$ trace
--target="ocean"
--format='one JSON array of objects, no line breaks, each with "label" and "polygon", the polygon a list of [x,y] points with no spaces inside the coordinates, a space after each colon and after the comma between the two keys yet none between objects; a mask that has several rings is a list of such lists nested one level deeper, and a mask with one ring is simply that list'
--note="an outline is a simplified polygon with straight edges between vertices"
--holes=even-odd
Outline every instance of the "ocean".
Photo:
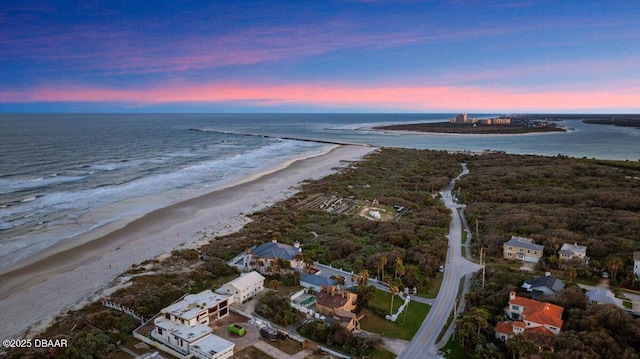
[{"label": "ocean", "polygon": [[[287,139],[294,138],[395,147],[460,151],[465,150],[476,151],[493,150],[519,154],[555,155],[637,161],[640,157],[640,130],[631,128],[585,124],[580,121],[564,121],[560,124],[572,130],[564,133],[517,135],[451,135],[391,133],[370,129],[376,125],[438,121],[446,120],[456,114],[0,114],[0,269],[65,240],[118,220],[137,217],[154,210],[234,183],[252,175],[299,158],[326,152],[331,146],[327,143]],[[148,196],[161,195],[157,201],[145,201]],[[476,117],[489,117],[493,114],[475,114]]]}]

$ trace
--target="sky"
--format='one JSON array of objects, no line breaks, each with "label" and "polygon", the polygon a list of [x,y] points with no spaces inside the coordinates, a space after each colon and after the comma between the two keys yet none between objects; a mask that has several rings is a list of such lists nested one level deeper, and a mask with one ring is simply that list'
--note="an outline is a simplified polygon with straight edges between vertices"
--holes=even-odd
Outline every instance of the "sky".
[{"label": "sky", "polygon": [[382,1],[371,0],[241,1],[57,1],[3,1],[0,5],[0,112],[392,112],[413,113],[436,112],[505,113],[640,113],[640,1],[526,1]]}]

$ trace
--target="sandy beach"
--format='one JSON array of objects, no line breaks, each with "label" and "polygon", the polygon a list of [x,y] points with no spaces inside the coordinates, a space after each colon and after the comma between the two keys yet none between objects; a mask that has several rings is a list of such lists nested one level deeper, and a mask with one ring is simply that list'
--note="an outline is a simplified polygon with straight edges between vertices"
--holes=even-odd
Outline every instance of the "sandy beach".
[{"label": "sandy beach", "polygon": [[[46,328],[56,316],[69,310],[78,308],[108,294],[110,289],[119,284],[115,278],[135,264],[170,252],[174,249],[195,247],[206,242],[210,236],[223,235],[239,230],[248,220],[245,215],[267,207],[292,195],[298,190],[296,185],[305,180],[321,178],[332,173],[335,168],[344,166],[344,161],[354,161],[377,149],[363,146],[336,146],[327,153],[285,164],[270,172],[258,174],[240,183],[171,205],[139,217],[101,227],[84,236],[65,241],[44,252],[4,269],[0,276],[0,311],[1,315],[0,336],[4,339],[31,336]],[[135,201],[153,200],[153,198],[131,199],[127,205],[135,205]]]}]

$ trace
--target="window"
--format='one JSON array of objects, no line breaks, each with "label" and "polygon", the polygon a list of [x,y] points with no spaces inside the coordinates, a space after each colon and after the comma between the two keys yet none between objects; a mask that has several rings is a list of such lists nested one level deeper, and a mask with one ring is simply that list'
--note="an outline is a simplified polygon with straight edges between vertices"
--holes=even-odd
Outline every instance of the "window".
[{"label": "window", "polygon": [[158,331],[157,329],[159,335],[162,335],[163,333],[163,329],[158,327]]},{"label": "window", "polygon": [[524,249],[522,248],[520,248],[519,251],[520,253],[524,253]]},{"label": "window", "polygon": [[165,313],[165,318],[170,320],[171,319],[171,315],[169,313]]},{"label": "window", "polygon": [[510,250],[512,250],[512,247],[510,246],[507,248]]},{"label": "window", "polygon": [[518,311],[520,310],[519,306],[515,305],[512,305],[512,310]]},{"label": "window", "polygon": [[530,254],[531,253],[530,250],[527,250],[527,253]]},{"label": "window", "polygon": [[538,253],[537,249],[535,252],[534,250],[534,254],[537,255]]},{"label": "window", "polygon": [[512,253],[508,253],[508,257],[512,257]]}]

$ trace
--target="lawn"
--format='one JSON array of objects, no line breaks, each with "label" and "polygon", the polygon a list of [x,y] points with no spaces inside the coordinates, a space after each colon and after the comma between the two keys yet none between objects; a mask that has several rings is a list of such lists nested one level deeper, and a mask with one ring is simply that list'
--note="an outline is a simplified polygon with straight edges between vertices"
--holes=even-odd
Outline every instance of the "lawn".
[{"label": "lawn", "polygon": [[445,358],[450,359],[466,359],[470,357],[463,349],[457,341],[450,339],[445,346],[440,349],[444,354]]},{"label": "lawn", "polygon": [[297,353],[302,350],[302,343],[292,339],[285,339],[287,340],[267,341],[267,342],[275,347],[288,354],[292,355]]},{"label": "lawn", "polygon": [[[422,324],[430,309],[430,305],[411,301],[408,306],[395,323],[390,321],[368,309],[364,309],[362,313],[366,316],[360,321],[361,329],[370,332],[379,334],[391,338],[397,338],[407,340],[411,340]],[[372,302],[372,306],[382,309],[388,314],[390,307],[390,294],[378,290],[376,293],[376,299]],[[402,302],[397,296],[394,300],[394,308],[396,311]]]}]

